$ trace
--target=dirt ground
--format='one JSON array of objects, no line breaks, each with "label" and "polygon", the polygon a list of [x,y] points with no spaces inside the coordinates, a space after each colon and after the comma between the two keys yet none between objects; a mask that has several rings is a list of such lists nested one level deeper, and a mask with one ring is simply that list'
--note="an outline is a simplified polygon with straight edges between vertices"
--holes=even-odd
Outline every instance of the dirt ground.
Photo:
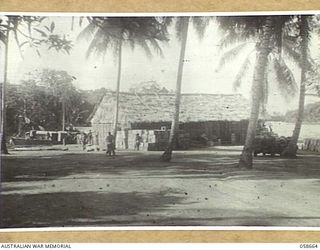
[{"label": "dirt ground", "polygon": [[115,158],[107,157],[104,152],[83,152],[78,148],[70,147],[68,151],[11,151],[9,156],[2,156],[1,221],[1,228],[88,226],[248,226],[320,226],[320,154],[300,153],[299,157],[291,160],[265,156],[255,158],[254,170],[240,170],[235,167],[240,153],[240,147],[221,147],[195,151],[183,151],[175,152],[173,162],[165,163],[158,161],[162,152],[146,152],[120,151]]}]

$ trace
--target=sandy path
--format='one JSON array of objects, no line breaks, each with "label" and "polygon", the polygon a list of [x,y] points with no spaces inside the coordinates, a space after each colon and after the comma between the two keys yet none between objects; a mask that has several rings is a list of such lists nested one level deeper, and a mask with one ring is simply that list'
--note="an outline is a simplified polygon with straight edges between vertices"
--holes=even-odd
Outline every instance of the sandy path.
[{"label": "sandy path", "polygon": [[4,162],[4,172],[2,186],[2,227],[59,226],[104,226],[127,225],[182,225],[241,226],[245,225],[260,226],[320,226],[320,191],[319,178],[320,168],[317,163],[319,159],[318,155],[306,156],[302,159],[286,161],[278,158],[258,158],[256,164],[256,169],[249,171],[244,171],[234,168],[239,153],[236,148],[232,153],[221,150],[209,151],[179,152],[171,163],[158,163],[158,152],[148,153],[120,152],[120,156],[113,159],[108,158],[102,153],[85,154],[78,152],[42,152],[31,159],[27,152],[20,152],[6,158]]}]

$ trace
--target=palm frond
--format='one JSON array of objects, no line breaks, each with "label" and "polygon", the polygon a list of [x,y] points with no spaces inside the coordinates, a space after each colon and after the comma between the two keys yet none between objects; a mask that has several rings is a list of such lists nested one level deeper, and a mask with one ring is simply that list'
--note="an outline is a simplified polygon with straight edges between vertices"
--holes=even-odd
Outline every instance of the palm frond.
[{"label": "palm frond", "polygon": [[194,16],[196,17],[192,17],[192,22],[193,26],[195,29],[200,39],[203,39],[206,30],[210,22],[210,19],[212,18],[205,16],[202,17],[198,16]]},{"label": "palm frond", "polygon": [[184,24],[183,20],[184,18],[188,18],[188,22],[189,21],[189,17],[177,17],[176,19],[175,26],[176,36],[180,42],[182,38],[182,34],[181,32],[183,29],[183,22]]},{"label": "palm frond", "polygon": [[0,40],[4,45],[6,42],[6,37],[2,32],[1,30],[0,33]]},{"label": "palm frond", "polygon": [[245,43],[245,42],[249,43],[250,42],[254,43],[256,42],[254,37],[250,36],[247,36],[245,33],[237,32],[235,30],[232,30],[228,31],[223,34],[222,33],[222,37],[219,42],[220,44],[220,48],[223,49],[227,48],[234,45],[241,43]]},{"label": "palm frond", "polygon": [[302,64],[300,64],[301,60],[301,55],[299,51],[299,48],[296,43],[287,39],[283,39],[283,44],[282,42],[283,47],[283,51],[286,56],[287,56],[295,63],[299,66]]},{"label": "palm frond", "polygon": [[277,57],[273,57],[272,62],[274,67],[275,73],[275,80],[277,81],[277,85],[279,90],[282,95],[286,100],[290,100],[293,96],[294,97],[297,92],[298,88],[298,86],[296,82],[292,72],[288,66],[286,64],[282,58],[278,59]]},{"label": "palm frond", "polygon": [[131,39],[129,40],[128,41],[128,42],[132,51],[133,50],[135,49],[135,41]]},{"label": "palm frond", "polygon": [[145,41],[147,40],[141,39],[137,39],[137,44],[141,47],[142,47],[146,54],[149,58],[152,58],[152,53],[150,48],[147,42]]},{"label": "palm frond", "polygon": [[[300,67],[301,67],[301,56],[300,47],[301,39],[299,36],[295,37],[289,36],[285,36],[283,40],[283,50],[286,55],[297,65]],[[306,65],[309,70],[312,69],[313,61],[311,57],[310,56],[309,48],[307,48],[308,60]]]},{"label": "palm frond", "polygon": [[95,17],[89,20],[89,25],[83,30],[79,36],[80,38],[84,37],[88,37],[92,40],[89,46],[87,55],[94,53],[100,55],[104,55],[107,49],[113,49],[116,56],[119,41],[129,45],[133,50],[136,45],[140,45],[151,59],[152,52],[150,47],[155,50],[158,54],[162,55],[162,51],[159,43],[168,41],[167,25],[170,24],[172,19],[168,18],[142,17]]},{"label": "palm frond", "polygon": [[249,54],[244,61],[241,66],[237,74],[233,83],[233,91],[237,91],[238,89],[241,85],[243,79],[246,75],[251,65],[251,53],[249,53]]},{"label": "palm frond", "polygon": [[238,45],[224,53],[220,59],[218,65],[216,69],[218,71],[222,69],[225,65],[236,58],[243,50],[247,45],[247,43],[242,43]]},{"label": "palm frond", "polygon": [[267,16],[261,16],[220,16],[215,19],[221,31],[225,32],[229,32],[232,31],[236,34],[240,35],[244,37],[251,38],[256,36],[260,30],[264,27]]},{"label": "palm frond", "polygon": [[91,21],[79,34],[77,37],[77,39],[78,41],[83,40],[87,40],[87,41],[91,39],[92,39],[93,35],[95,34],[99,27],[93,23]]},{"label": "palm frond", "polygon": [[163,53],[162,49],[159,43],[156,39],[150,39],[147,41],[149,41],[153,48],[156,52],[156,53],[162,57],[164,56]]},{"label": "palm frond", "polygon": [[98,29],[95,34],[90,43],[86,53],[86,59],[87,57],[88,59],[91,54],[95,54],[104,58],[105,55],[107,50],[114,45],[114,41],[108,36],[105,36],[105,33],[101,32],[100,33]]}]

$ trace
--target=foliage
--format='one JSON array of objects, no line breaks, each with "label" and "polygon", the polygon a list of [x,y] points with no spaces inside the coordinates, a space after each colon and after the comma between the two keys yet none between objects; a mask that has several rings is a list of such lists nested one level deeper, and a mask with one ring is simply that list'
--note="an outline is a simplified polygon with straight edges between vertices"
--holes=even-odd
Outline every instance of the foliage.
[{"label": "foliage", "polygon": [[79,35],[80,40],[84,38],[91,41],[87,51],[87,58],[91,54],[95,54],[104,57],[106,53],[109,49],[114,52],[115,56],[119,51],[119,43],[128,44],[133,50],[137,44],[138,45],[143,48],[147,55],[147,56],[151,57],[152,55],[150,47],[152,47],[158,54],[162,55],[162,51],[160,46],[159,41],[168,41],[167,24],[170,20],[165,18],[149,17],[88,17],[89,23]]},{"label": "foliage", "polygon": [[[299,26],[299,16],[292,16],[273,16],[274,21],[272,43],[270,47],[270,51],[268,63],[269,73],[265,77],[275,76],[271,79],[275,81],[281,94],[287,101],[293,98],[299,90],[294,76],[291,70],[285,61],[283,54],[291,61],[295,63],[299,67],[301,62],[300,49],[301,40]],[[226,52],[224,54],[220,60],[219,69],[226,64],[237,57],[244,52],[243,48],[246,43],[248,47],[253,41],[256,44],[255,49],[250,52],[247,55],[235,78],[233,85],[235,90],[240,87],[252,61],[255,57],[250,56],[252,52],[257,52],[257,48],[259,48],[259,25],[261,24],[264,16],[254,17],[232,17],[230,21],[229,18],[222,17],[218,19],[222,28],[229,28],[221,42],[221,47],[227,47],[234,46]],[[312,68],[313,60],[309,57],[308,62],[307,62],[309,70]],[[230,28],[233,24],[235,28]],[[256,19],[256,23],[252,22]],[[260,101],[264,102],[267,100],[262,100]],[[266,94],[263,95],[267,98]]]},{"label": "foliage", "polygon": [[87,125],[87,119],[93,109],[94,104],[88,102],[86,92],[80,91],[75,88],[71,82],[75,79],[64,71],[46,69],[40,72],[36,71],[29,74],[28,75],[27,79],[23,80],[20,85],[15,85],[9,84],[7,90],[7,100],[6,104],[7,110],[7,125],[9,134],[14,134],[18,132],[18,122],[21,117],[26,118],[33,124],[36,126],[41,126],[49,130],[61,130],[62,114],[62,100],[65,100],[66,106],[66,119],[68,124],[74,126]]},{"label": "foliage", "polygon": [[22,47],[26,45],[35,48],[38,54],[40,55],[38,48],[43,45],[47,46],[48,49],[54,49],[57,51],[61,51],[69,53],[73,46],[71,41],[67,40],[65,35],[55,34],[55,23],[51,22],[49,26],[42,24],[48,17],[30,16],[26,16],[8,15],[6,16],[0,16],[0,41],[5,44],[6,44],[8,36],[8,32],[12,32],[15,40],[21,52]]},{"label": "foliage", "polygon": [[[320,102],[315,102],[317,103],[308,104],[305,106],[304,113],[304,121],[307,122],[314,122],[319,123],[320,121]],[[296,121],[297,113],[298,113],[297,110],[292,110],[294,111],[289,111],[286,113],[284,118],[286,122],[294,122]]]}]

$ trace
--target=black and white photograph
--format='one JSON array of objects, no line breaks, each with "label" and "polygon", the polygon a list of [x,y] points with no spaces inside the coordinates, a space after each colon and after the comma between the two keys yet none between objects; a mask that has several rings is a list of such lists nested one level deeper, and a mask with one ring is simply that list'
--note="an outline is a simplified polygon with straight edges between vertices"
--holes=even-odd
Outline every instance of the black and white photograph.
[{"label": "black and white photograph", "polygon": [[0,229],[61,228],[107,228],[156,227],[175,228],[179,227],[226,228],[242,227],[251,228],[320,228],[320,14],[316,12],[267,12],[210,14],[206,13],[145,14],[15,13],[2,12],[0,17],[1,154],[0,159]]}]

